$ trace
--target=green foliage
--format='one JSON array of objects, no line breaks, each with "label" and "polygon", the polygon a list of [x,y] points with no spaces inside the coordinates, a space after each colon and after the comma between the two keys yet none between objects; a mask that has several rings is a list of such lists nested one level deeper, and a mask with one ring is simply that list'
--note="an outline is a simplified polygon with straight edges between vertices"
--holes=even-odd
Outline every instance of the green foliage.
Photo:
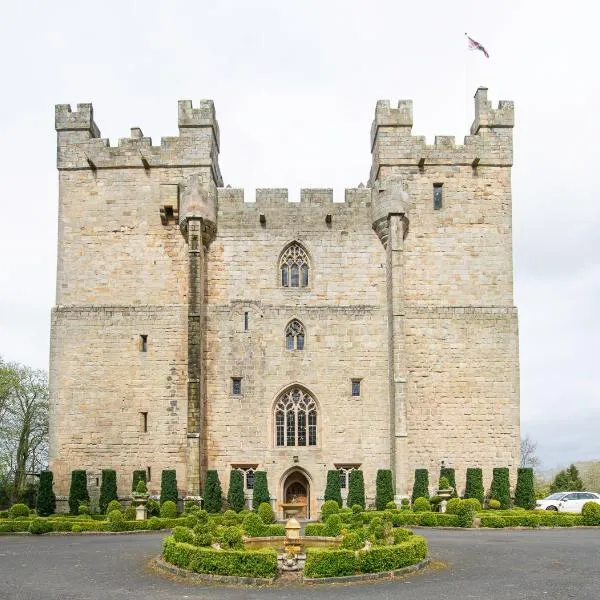
[{"label": "green foliage", "polygon": [[475,514],[475,510],[472,503],[466,500],[461,500],[457,508],[456,513],[458,519],[458,523],[459,527],[467,528],[472,527]]},{"label": "green foliage", "polygon": [[438,522],[436,513],[430,512],[426,512],[421,515],[420,524],[421,526],[430,527],[434,527],[438,525]]},{"label": "green foliage", "polygon": [[583,524],[589,526],[596,526],[600,525],[600,504],[591,501],[584,504],[582,510],[582,516]]},{"label": "green foliage", "polygon": [[160,518],[176,518],[178,513],[177,512],[177,505],[172,500],[168,500],[161,504],[160,511]]},{"label": "green foliage", "polygon": [[350,506],[359,505],[364,510],[366,506],[365,494],[364,477],[363,472],[358,469],[352,469],[349,474],[349,487],[347,499],[347,505]]},{"label": "green foliage", "polygon": [[237,514],[234,510],[228,509],[223,514],[221,524],[226,527],[230,526],[234,526],[238,524],[238,518]]},{"label": "green foliage", "polygon": [[461,499],[457,498],[452,498],[447,501],[446,509],[446,513],[455,515],[458,514],[458,507],[459,507],[461,503]]},{"label": "green foliage", "polygon": [[377,510],[383,510],[388,503],[394,499],[394,492],[391,469],[381,469],[377,471],[376,480],[376,496],[375,503]]},{"label": "green foliage", "polygon": [[414,500],[413,505],[413,512],[431,512],[431,505],[427,498],[419,497]]},{"label": "green foliage", "polygon": [[412,504],[418,498],[424,498],[428,499],[429,495],[428,486],[429,488],[428,469],[415,469],[415,479],[412,494]]},{"label": "green foliage", "polygon": [[555,477],[550,487],[550,493],[553,493],[565,491],[582,491],[584,488],[583,482],[580,477],[579,472],[575,465],[571,464],[568,468],[559,472]]},{"label": "green foliage", "polygon": [[245,504],[244,487],[244,476],[242,472],[238,470],[232,470],[230,473],[229,485],[227,497],[228,504],[234,511],[239,512],[244,509]]},{"label": "green foliage", "polygon": [[[449,484],[449,485],[454,491],[454,495],[456,495],[456,489],[455,468],[443,467],[440,470],[440,480],[445,477]],[[440,485],[440,489],[442,489],[441,484]],[[443,488],[446,489],[448,488]]]},{"label": "green foliage", "polygon": [[110,512],[112,512],[116,510],[120,511],[121,509],[121,505],[119,501],[115,499],[109,502],[106,508],[106,512],[107,516]]},{"label": "green foliage", "polygon": [[85,470],[73,470],[71,476],[71,481],[69,497],[68,501],[69,505],[70,513],[74,515],[78,514],[79,505],[82,503],[89,504],[90,499],[87,487],[87,475]]},{"label": "green foliage", "polygon": [[336,500],[326,500],[323,504],[321,508],[321,517],[324,522],[327,520],[330,515],[339,513],[340,509],[340,506]]},{"label": "green foliage", "polygon": [[440,477],[438,485],[438,489],[441,490],[446,490],[450,488],[450,484],[448,479],[445,477]]},{"label": "green foliage", "polygon": [[407,529],[398,528],[394,528],[392,533],[393,539],[394,544],[398,544],[402,542],[406,541],[411,538],[414,534],[413,532]]},{"label": "green foliage", "polygon": [[519,468],[518,471],[517,483],[515,491],[515,505],[529,510],[534,509],[536,502],[534,490],[534,477],[533,468]]},{"label": "green foliage", "polygon": [[31,522],[28,529],[30,533],[38,535],[48,533],[52,531],[53,527],[51,522],[43,518],[34,518]]},{"label": "green foliage", "polygon": [[111,469],[103,469],[101,475],[101,482],[99,502],[100,513],[105,514],[108,506],[111,501],[117,500],[118,496],[117,491],[117,484],[116,471]]},{"label": "green foliage", "polygon": [[505,521],[503,517],[498,515],[483,515],[480,519],[480,523],[481,527],[496,528],[505,528]]},{"label": "green foliage", "polygon": [[328,470],[327,475],[327,481],[324,496],[324,501],[336,501],[339,507],[341,507],[343,503],[341,494],[340,479],[340,471],[333,469],[335,470]]},{"label": "green foliage", "polygon": [[30,511],[29,507],[22,503],[16,503],[18,504],[13,504],[10,508],[8,512],[10,518],[18,518],[27,517],[30,515]]},{"label": "green foliage", "polygon": [[436,515],[438,523],[438,526],[445,527],[459,527],[459,519],[458,515],[454,515],[445,513],[437,513]]},{"label": "green foliage", "polygon": [[56,497],[53,488],[53,473],[50,471],[42,471],[40,474],[36,503],[36,511],[39,516],[48,516],[54,513],[56,508]]},{"label": "green foliage", "polygon": [[267,475],[266,471],[256,471],[253,490],[253,495],[252,506],[255,511],[263,503],[270,503],[270,494],[268,488]]},{"label": "green foliage", "polygon": [[161,474],[161,485],[160,504],[162,505],[169,500],[177,505],[178,499],[178,495],[176,474],[176,470],[163,470]]},{"label": "green foliage", "polygon": [[133,470],[132,483],[132,489],[131,487],[132,492],[136,490],[137,486],[138,483],[140,479],[147,483],[147,475],[145,470],[135,470],[134,472]]},{"label": "green foliage", "polygon": [[109,526],[110,531],[121,531],[125,530],[123,513],[119,510],[114,510],[108,514],[108,518]]},{"label": "green foliage", "polygon": [[396,503],[393,501],[391,501],[387,503],[385,507],[386,510],[396,510],[397,508]]},{"label": "green foliage", "polygon": [[331,514],[327,519],[325,523],[325,535],[333,537],[339,536],[341,534],[342,526],[342,522],[340,514]]},{"label": "green foliage", "polygon": [[274,549],[266,549],[254,551],[234,550],[217,550],[206,547],[197,547],[189,544],[176,542],[173,536],[168,536],[163,543],[163,555],[166,561],[185,569],[189,569],[195,572],[220,575],[268,578],[276,577],[277,572],[277,555]]},{"label": "green foliage", "polygon": [[326,525],[323,523],[309,523],[305,525],[304,536],[326,536]]},{"label": "green foliage", "polygon": [[267,525],[271,524],[275,522],[275,515],[270,503],[264,502],[259,505],[257,512],[258,516],[259,516],[264,524]]},{"label": "green foliage", "polygon": [[357,561],[355,551],[347,549],[331,550],[316,548],[307,548],[306,559],[304,574],[308,578],[336,577],[352,575],[357,571]]},{"label": "green foliage", "polygon": [[155,516],[158,517],[160,513],[160,506],[159,502],[153,499],[149,499],[146,505],[148,516],[151,517]]},{"label": "green foliage", "polygon": [[81,525],[77,524],[73,524],[71,530],[74,533],[78,533],[82,532],[83,529],[82,529]]},{"label": "green foliage", "polygon": [[83,504],[82,504],[79,506],[78,513],[81,517],[83,515],[85,516],[89,515],[89,508],[87,505]]},{"label": "green foliage", "polygon": [[476,498],[482,504],[484,500],[484,495],[483,476],[481,468],[467,468],[466,473],[466,484],[464,498]]},{"label": "green foliage", "polygon": [[140,479],[137,484],[135,491],[136,494],[143,495],[148,493],[146,482]]},{"label": "green foliage", "polygon": [[173,538],[178,542],[188,543],[189,544],[196,545],[196,536],[194,532],[190,528],[178,526],[172,529],[172,534]]},{"label": "green foliage", "polygon": [[207,472],[204,493],[204,508],[209,513],[219,513],[222,508],[222,490],[217,470],[208,470]]},{"label": "green foliage", "polygon": [[425,559],[427,552],[427,544],[425,538],[415,535],[408,540],[399,544],[390,546],[374,547],[370,551],[359,553],[357,566],[359,572],[366,573],[371,573],[391,571],[415,564]]},{"label": "green foliage", "polygon": [[257,513],[251,513],[244,518],[242,526],[247,535],[253,537],[262,537],[264,534],[264,524],[262,520]]},{"label": "green foliage", "polygon": [[243,550],[244,547],[242,535],[242,531],[239,527],[233,526],[224,528],[219,538],[220,545],[223,549],[236,550]]},{"label": "green foliage", "polygon": [[161,529],[162,525],[160,518],[153,516],[148,521],[148,529],[153,530],[159,530]]},{"label": "green foliage", "polygon": [[510,496],[509,469],[504,467],[502,467],[493,469],[493,478],[490,493],[491,498],[500,502],[500,509],[509,509],[511,501]]},{"label": "green foliage", "polygon": [[501,502],[495,499],[490,499],[487,504],[488,504],[488,508],[491,510],[499,510],[501,507]]},{"label": "green foliage", "polygon": [[124,514],[124,519],[127,521],[132,521],[136,519],[136,511],[135,507],[131,506],[129,506],[125,509]]},{"label": "green foliage", "polygon": [[476,498],[465,498],[463,501],[473,507],[474,512],[478,512],[482,511],[482,505],[480,501]]},{"label": "green foliage", "polygon": [[351,531],[344,536],[340,545],[340,549],[349,550],[358,550],[363,547],[364,541],[358,533]]}]

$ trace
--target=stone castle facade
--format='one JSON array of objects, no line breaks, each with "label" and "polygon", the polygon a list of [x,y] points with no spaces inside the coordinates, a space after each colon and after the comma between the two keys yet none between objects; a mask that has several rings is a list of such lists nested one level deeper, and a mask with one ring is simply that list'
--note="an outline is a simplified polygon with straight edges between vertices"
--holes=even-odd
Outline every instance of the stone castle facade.
[{"label": "stone castle facade", "polygon": [[459,492],[468,466],[483,467],[486,488],[495,466],[519,466],[519,381],[517,313],[513,300],[511,189],[513,103],[502,102],[494,109],[483,87],[475,94],[475,120],[462,146],[450,136],[437,136],[433,146],[412,133],[412,101],[378,101],[371,131],[372,163],[368,186],[346,190],[344,203],[333,203],[331,189],[302,189],[299,202],[289,202],[287,189],[257,189],[254,203],[241,190],[224,186],[219,166],[220,130],[212,101],[179,101],[179,136],[163,138],[158,147],[136,127],[114,147],[100,135],[90,104],[56,106],[59,189],[59,222],[56,306],[53,310],[50,367],[51,419],[51,461],[58,494],[67,494],[71,469],[86,468],[91,489],[98,485],[101,468],[115,468],[120,493],[128,494],[133,470],[147,469],[150,491],[158,492],[162,469],[176,469],[180,495],[200,495],[206,469],[217,469],[225,493],[231,469],[243,469],[250,497],[254,470],[265,470],[275,506],[294,497],[306,500],[308,516],[316,516],[324,492],[327,469],[363,469],[368,497],[374,497],[376,469],[392,468],[397,495],[410,494],[415,468],[428,468],[433,486],[441,465],[455,467]]}]

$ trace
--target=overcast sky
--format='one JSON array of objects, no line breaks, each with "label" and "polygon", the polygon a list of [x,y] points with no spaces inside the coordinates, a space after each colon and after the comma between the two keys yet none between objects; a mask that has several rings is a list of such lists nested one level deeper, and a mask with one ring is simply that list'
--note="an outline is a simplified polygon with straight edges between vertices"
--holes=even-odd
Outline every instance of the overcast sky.
[{"label": "overcast sky", "polygon": [[[4,2],[0,22],[0,49],[3,91],[0,97],[0,253],[0,357],[44,369],[48,363],[50,310],[54,303],[57,215],[57,174],[55,167],[54,103],[93,102],[100,131],[114,144],[137,125],[159,145],[161,136],[177,135],[177,99],[213,98],[221,128],[221,167],[226,185],[246,188],[247,198],[253,198],[255,187],[288,187],[293,198],[301,187],[333,187],[336,198],[343,199],[343,189],[367,181],[370,164],[369,131],[376,99],[414,99],[414,134],[426,135],[430,144],[435,134],[466,135],[473,116],[473,94],[478,85],[487,85],[492,102],[504,99],[516,101],[515,160],[513,175],[515,298],[520,314],[521,398],[522,432],[535,440],[545,468],[577,460],[600,459],[598,428],[600,421],[600,330],[597,309],[600,293],[599,238],[600,212],[599,91],[597,31],[598,10],[592,2],[379,1],[297,1],[89,2],[72,2]],[[465,31],[485,45],[492,58],[467,50]]]}]

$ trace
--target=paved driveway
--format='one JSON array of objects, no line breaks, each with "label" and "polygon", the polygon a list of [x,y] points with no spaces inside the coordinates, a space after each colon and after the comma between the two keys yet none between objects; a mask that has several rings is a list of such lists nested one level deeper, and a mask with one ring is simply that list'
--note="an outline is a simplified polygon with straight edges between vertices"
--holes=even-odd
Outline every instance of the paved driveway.
[{"label": "paved driveway", "polygon": [[147,562],[159,553],[163,534],[99,536],[0,537],[0,600],[81,600],[236,599],[279,598],[283,600],[307,600],[311,598],[388,600],[471,599],[509,600],[560,599],[597,600],[600,596],[600,529],[523,530],[420,530],[429,540],[430,554],[434,562],[425,572],[397,581],[352,585],[318,586],[306,588],[251,589],[188,585],[175,582],[148,571]]}]

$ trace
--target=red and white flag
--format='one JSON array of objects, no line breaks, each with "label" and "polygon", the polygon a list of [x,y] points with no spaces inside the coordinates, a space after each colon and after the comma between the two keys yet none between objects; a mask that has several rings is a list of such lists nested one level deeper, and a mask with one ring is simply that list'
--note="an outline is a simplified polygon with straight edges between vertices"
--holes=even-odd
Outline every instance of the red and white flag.
[{"label": "red and white flag", "polygon": [[489,55],[487,51],[483,45],[472,38],[466,33],[465,34],[467,37],[469,45],[469,50],[478,50],[482,52],[485,56],[487,58],[489,58]]}]

